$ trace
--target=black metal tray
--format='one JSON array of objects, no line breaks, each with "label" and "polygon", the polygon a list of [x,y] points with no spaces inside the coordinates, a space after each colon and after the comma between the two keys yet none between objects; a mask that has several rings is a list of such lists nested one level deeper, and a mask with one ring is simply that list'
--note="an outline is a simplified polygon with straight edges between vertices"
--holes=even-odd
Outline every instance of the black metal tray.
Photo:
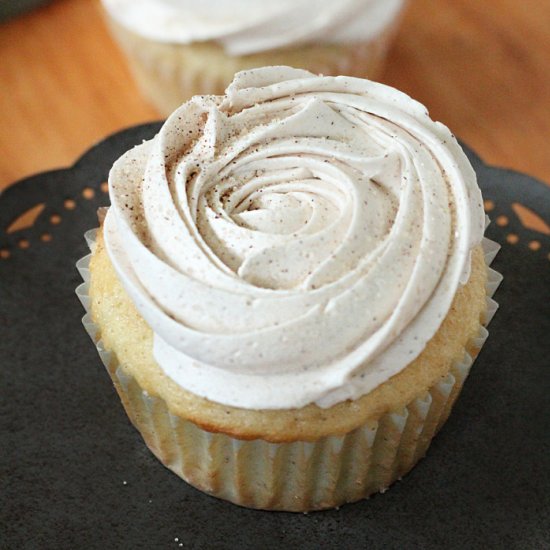
[{"label": "black metal tray", "polygon": [[[475,365],[452,415],[418,467],[384,494],[331,511],[303,514],[263,512],[245,509],[200,493],[163,467],[146,448],[136,430],[130,425],[96,351],[80,323],[83,311],[73,291],[81,280],[73,264],[87,252],[82,233],[97,225],[96,208],[109,203],[104,182],[112,162],[131,146],[156,134],[159,123],[134,127],[109,137],[92,148],[71,168],[35,175],[8,188],[0,198],[0,549],[149,548],[313,548],[317,549],[466,548],[541,548],[550,546],[550,352],[550,276],[550,188],[532,178],[512,171],[487,166],[469,150],[493,221],[487,235],[504,246],[492,265],[506,277],[495,297],[501,306],[490,326],[491,335]],[[21,229],[20,214],[42,209],[32,225]]]}]

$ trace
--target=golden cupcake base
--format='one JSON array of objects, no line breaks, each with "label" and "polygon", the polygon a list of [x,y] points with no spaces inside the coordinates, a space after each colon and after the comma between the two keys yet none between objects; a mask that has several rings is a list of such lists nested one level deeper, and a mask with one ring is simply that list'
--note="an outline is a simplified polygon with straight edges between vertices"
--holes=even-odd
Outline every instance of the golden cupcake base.
[{"label": "golden cupcake base", "polygon": [[[103,345],[98,329],[89,312],[89,262],[90,254],[76,264],[85,282],[76,291],[87,312],[83,319],[83,324],[93,340],[118,392],[130,420],[140,432],[149,448],[165,466],[189,483],[206,493],[246,507],[300,512],[330,508],[365,498],[377,492],[382,492],[408,472],[425,454],[433,438],[445,422],[469,372],[474,359],[488,336],[487,330],[480,325],[479,334],[467,343],[462,360],[454,363],[445,377],[414,398],[403,408],[384,414],[345,434],[322,437],[314,441],[297,441],[274,443],[260,439],[242,439],[206,430],[194,423],[172,413],[165,400],[149,394]],[[497,307],[491,297],[501,280],[501,275],[488,268],[487,291],[487,312],[484,324],[489,322]],[[487,265],[491,262],[499,247],[485,238],[484,249]],[[95,230],[85,234],[91,248],[95,244]]]}]

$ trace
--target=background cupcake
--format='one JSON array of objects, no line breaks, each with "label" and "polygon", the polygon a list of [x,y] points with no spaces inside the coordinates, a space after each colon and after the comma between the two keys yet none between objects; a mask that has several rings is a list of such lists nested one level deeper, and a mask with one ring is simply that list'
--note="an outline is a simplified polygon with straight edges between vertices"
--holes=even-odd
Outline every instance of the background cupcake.
[{"label": "background cupcake", "polygon": [[325,0],[283,0],[267,3],[250,0],[210,0],[198,2],[187,0],[103,0],[114,36],[128,57],[132,71],[141,90],[163,114],[168,115],[185,100],[195,94],[222,94],[235,72],[267,65],[291,65],[324,74],[341,74],[373,78],[379,73],[405,0],[347,0],[340,2]]},{"label": "background cupcake", "polygon": [[224,97],[200,96],[183,105],[167,120],[157,137],[129,151],[114,164],[109,180],[111,207],[93,244],[88,283],[79,290],[92,315],[84,321],[98,346],[130,417],[153,452],[168,467],[203,491],[248,507],[300,511],[333,507],[382,491],[416,464],[449,414],[476,355],[488,334],[484,327],[496,307],[486,294],[494,289],[496,278],[485,266],[495,253],[483,240],[485,221],[481,196],[472,167],[448,128],[432,121],[422,106],[394,89],[362,79],[322,77],[287,67],[267,67],[237,74]]}]

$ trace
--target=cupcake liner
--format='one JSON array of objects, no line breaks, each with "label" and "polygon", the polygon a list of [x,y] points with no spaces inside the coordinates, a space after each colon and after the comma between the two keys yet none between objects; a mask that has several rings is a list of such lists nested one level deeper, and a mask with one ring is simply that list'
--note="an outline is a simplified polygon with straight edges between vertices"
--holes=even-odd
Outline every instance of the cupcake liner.
[{"label": "cupcake liner", "polygon": [[178,45],[158,43],[135,34],[127,30],[114,21],[107,15],[108,22],[113,36],[125,55],[131,72],[141,92],[149,102],[153,104],[162,115],[167,116],[183,103],[194,95],[209,94],[221,95],[231,80],[225,70],[206,72],[198,57],[194,63],[187,50],[181,49],[178,56]]},{"label": "cupcake liner", "polygon": [[[482,326],[477,336],[468,342],[462,360],[454,364],[445,378],[432,386],[427,392],[408,403],[403,409],[385,414],[344,435],[324,437],[312,442],[300,441],[284,443],[271,443],[260,439],[242,440],[220,433],[211,433],[173,414],[164,400],[148,394],[117,360],[116,356],[105,349],[89,312],[89,254],[76,264],[84,282],[75,290],[86,311],[82,321],[113,381],[130,420],[140,432],[148,447],[162,463],[186,481],[204,492],[246,507],[275,510],[304,511],[330,508],[365,498],[376,492],[384,492],[391,484],[409,471],[425,454],[434,436],[446,420],[468,374],[474,359],[488,336],[486,328]],[[498,307],[492,296],[502,278],[496,271],[489,269],[487,287],[487,312],[485,323],[489,322]],[[487,265],[494,257],[500,246],[485,238],[483,244]],[[86,232],[85,238],[92,250],[97,230]]]},{"label": "cupcake liner", "polygon": [[290,65],[303,68],[317,74],[340,75],[375,78],[381,73],[389,46],[397,29],[400,17],[395,18],[377,37],[361,43],[311,46],[307,45],[269,51],[251,55],[234,57],[224,54],[222,48],[212,43],[184,45],[157,42],[140,36],[123,27],[106,14],[108,24],[115,39],[127,57],[131,71],[143,95],[164,115],[169,115],[185,101],[195,95],[212,94],[222,95],[236,72],[261,66],[274,65]]}]

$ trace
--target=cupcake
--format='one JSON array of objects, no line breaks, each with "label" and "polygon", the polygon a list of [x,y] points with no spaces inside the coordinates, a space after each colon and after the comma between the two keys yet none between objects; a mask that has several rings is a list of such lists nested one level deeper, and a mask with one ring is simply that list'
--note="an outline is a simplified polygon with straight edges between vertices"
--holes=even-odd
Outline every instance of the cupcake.
[{"label": "cupcake", "polygon": [[489,297],[499,279],[487,266],[497,248],[484,238],[485,217],[474,171],[451,132],[430,119],[424,106],[386,85],[351,77],[325,77],[289,67],[267,67],[238,73],[223,96],[199,96],[182,105],[167,120],[157,136],[125,153],[114,165],[109,176],[110,207],[98,231],[88,235],[93,253],[78,264],[86,282],[77,290],[89,312],[83,319],[99,350],[131,420],[160,461],[192,485],[209,494],[252,508],[304,511],[334,507],[383,491],[417,464],[446,419],[487,333],[484,327],[497,306]]},{"label": "cupcake", "polygon": [[185,0],[103,0],[108,22],[114,36],[129,60],[131,69],[142,92],[164,115],[168,115],[184,101],[197,94],[222,94],[236,72],[266,65],[293,65],[318,73],[373,77],[379,73],[405,0],[349,0],[338,2],[323,0],[280,0],[271,4],[252,0],[211,0],[198,2]]}]

